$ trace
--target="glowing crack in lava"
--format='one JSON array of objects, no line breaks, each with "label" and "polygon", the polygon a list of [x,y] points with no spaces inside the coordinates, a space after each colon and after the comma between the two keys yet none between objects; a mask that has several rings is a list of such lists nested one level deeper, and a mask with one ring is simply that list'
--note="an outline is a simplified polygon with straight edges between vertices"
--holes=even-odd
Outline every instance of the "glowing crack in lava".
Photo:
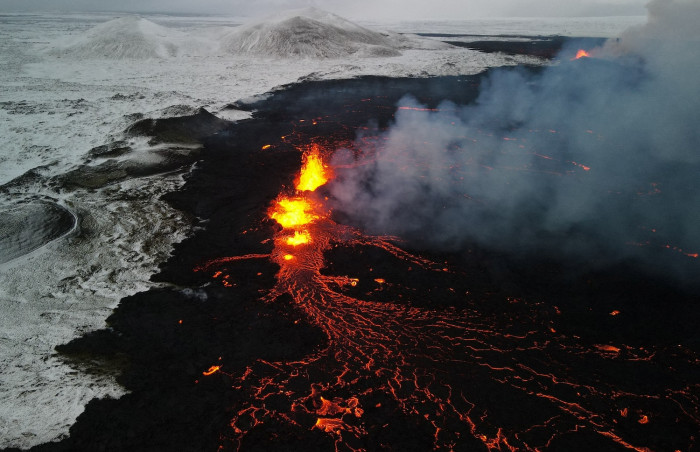
[{"label": "glowing crack in lava", "polygon": [[[267,257],[280,266],[273,289],[261,297],[266,302],[277,302],[283,297],[291,298],[310,323],[324,331],[327,341],[325,347],[295,362],[256,361],[240,374],[226,373],[224,361],[203,374],[225,374],[242,394],[230,423],[233,432],[222,438],[222,448],[241,449],[246,437],[254,431],[299,431],[331,436],[337,450],[384,449],[382,431],[390,431],[396,424],[429,431],[430,448],[452,450],[537,450],[553,446],[560,436],[587,431],[586,441],[613,441],[615,446],[639,451],[648,450],[629,438],[629,432],[661,420],[657,413],[663,410],[665,418],[684,418],[698,426],[697,394],[692,386],[664,392],[630,381],[595,381],[571,371],[574,366],[595,366],[610,361],[621,368],[652,360],[657,351],[617,344],[582,345],[576,338],[559,335],[537,306],[524,308],[522,300],[510,299],[510,304],[529,311],[530,322],[494,322],[494,317],[471,308],[426,309],[403,304],[368,301],[345,294],[360,281],[352,275],[324,275],[321,270],[326,266],[324,254],[335,247],[352,246],[375,248],[427,273],[450,274],[450,268],[402,250],[393,237],[372,237],[333,221],[314,191],[331,177],[319,146],[307,147],[303,167],[292,195],[281,194],[267,213],[282,227],[273,236],[274,248],[269,255],[249,255],[218,259],[197,269],[219,277],[216,267],[228,261]],[[383,288],[393,283],[383,274],[373,280]]]}]

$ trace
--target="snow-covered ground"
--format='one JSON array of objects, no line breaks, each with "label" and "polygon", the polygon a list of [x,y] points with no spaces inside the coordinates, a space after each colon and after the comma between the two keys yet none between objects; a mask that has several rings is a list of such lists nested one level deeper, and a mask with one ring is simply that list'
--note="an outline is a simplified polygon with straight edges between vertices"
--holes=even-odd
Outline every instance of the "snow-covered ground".
[{"label": "snow-covered ground", "polygon": [[476,36],[552,36],[583,37],[595,37],[610,38],[618,36],[629,27],[642,24],[647,20],[646,16],[617,16],[613,17],[570,17],[548,18],[495,18],[451,21],[447,22],[431,20],[421,21],[407,21],[378,23],[370,22],[361,22],[367,26],[379,26],[400,33],[462,34]]},{"label": "snow-covered ground", "polygon": [[[64,188],[48,182],[50,178],[87,163],[91,148],[124,139],[134,155],[149,155],[148,145],[124,136],[123,131],[138,118],[171,116],[174,111],[187,112],[202,107],[231,121],[248,117],[245,112],[222,111],[226,105],[301,79],[347,78],[364,75],[417,76],[475,74],[489,67],[537,61],[526,57],[485,54],[461,48],[445,48],[437,39],[427,40],[390,33],[393,27],[367,23],[371,31],[333,17],[320,18],[308,12],[239,28],[240,18],[200,17],[81,15],[0,15],[0,231],[4,235],[25,210],[41,205],[59,206],[80,219],[77,225],[52,241],[0,265],[0,447],[16,446],[26,448],[62,437],[90,399],[123,394],[111,376],[86,375],[62,363],[55,357],[54,347],[105,325],[104,321],[122,297],[153,286],[148,279],[175,243],[186,236],[190,227],[186,218],[159,200],[160,195],[182,184],[181,174],[159,175],[124,181],[96,189]],[[631,23],[642,23],[642,18],[568,21],[543,20],[399,23],[392,31],[470,34],[500,34],[613,36]],[[280,40],[291,27],[306,30],[312,23],[316,47],[280,47]],[[354,40],[350,45],[336,46],[338,35],[347,45],[348,35]],[[33,169],[32,177],[16,178]]]}]

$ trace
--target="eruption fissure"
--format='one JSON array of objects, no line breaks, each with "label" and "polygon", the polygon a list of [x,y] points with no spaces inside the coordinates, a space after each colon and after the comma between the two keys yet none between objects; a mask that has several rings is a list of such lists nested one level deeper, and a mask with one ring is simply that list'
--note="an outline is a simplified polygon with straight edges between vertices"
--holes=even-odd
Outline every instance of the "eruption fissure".
[{"label": "eruption fissure", "polygon": [[[576,380],[569,370],[579,362],[616,361],[617,365],[654,358],[654,352],[619,344],[586,345],[558,333],[547,318],[553,314],[538,304],[510,298],[510,303],[528,311],[532,323],[522,324],[512,319],[503,323],[472,308],[429,309],[411,306],[399,297],[391,302],[368,301],[354,294],[367,283],[353,275],[327,274],[325,254],[337,247],[380,250],[421,275],[435,274],[459,278],[449,266],[402,250],[396,237],[372,236],[335,222],[315,191],[329,179],[325,178],[312,189],[299,189],[305,171],[325,171],[324,161],[331,152],[314,146],[307,147],[303,168],[292,196],[281,195],[272,205],[268,215],[281,226],[273,238],[275,247],[270,254],[217,259],[197,269],[213,272],[230,261],[267,257],[279,266],[274,288],[262,298],[268,302],[277,302],[287,295],[306,316],[307,321],[324,331],[327,341],[325,347],[295,362],[270,362],[259,360],[239,375],[229,374],[217,367],[216,372],[226,374],[240,391],[247,394],[231,421],[233,446],[239,449],[249,434],[259,428],[278,425],[330,435],[337,450],[368,450],[367,439],[401,419],[414,417],[432,430],[430,447],[450,449],[467,444],[488,450],[530,450],[548,447],[573,428],[584,428],[625,448],[645,450],[626,438],[620,409],[647,417],[650,401],[683,417],[687,404],[693,405],[692,388],[660,395],[620,382],[614,385],[603,381]],[[532,418],[504,421],[515,414],[505,405],[499,413],[485,407],[485,401],[501,395],[515,401],[524,398],[538,401],[539,413]],[[288,200],[303,206],[304,222],[288,221]],[[376,292],[395,287],[389,276],[372,277]]]}]

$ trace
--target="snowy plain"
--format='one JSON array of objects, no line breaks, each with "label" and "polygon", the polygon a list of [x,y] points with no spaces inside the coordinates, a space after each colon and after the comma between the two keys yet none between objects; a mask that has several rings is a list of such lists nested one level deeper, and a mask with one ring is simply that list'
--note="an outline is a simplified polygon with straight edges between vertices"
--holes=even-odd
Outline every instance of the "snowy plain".
[{"label": "snowy plain", "polygon": [[[53,347],[105,326],[105,319],[124,296],[155,286],[148,280],[175,243],[187,236],[191,226],[187,218],[160,200],[160,196],[183,183],[180,173],[130,179],[95,189],[66,189],[47,183],[50,178],[87,163],[90,149],[124,139],[131,149],[130,158],[148,159],[152,148],[143,140],[125,136],[124,130],[137,119],[186,114],[202,107],[226,120],[242,120],[250,114],[224,108],[237,100],[260,95],[286,84],[309,79],[340,79],[368,75],[403,77],[475,74],[490,67],[542,62],[533,58],[481,53],[463,48],[443,46],[437,38],[407,37],[396,33],[433,33],[481,36],[512,35],[544,36],[549,35],[614,37],[630,25],[643,23],[646,18],[544,19],[508,19],[449,22],[362,23],[375,34],[352,28],[361,42],[353,47],[323,47],[337,53],[300,55],[293,50],[274,48],[275,38],[253,52],[230,51],[264,41],[260,36],[241,38],[243,18],[226,17],[122,16],[103,14],[0,15],[0,217],[40,202],[61,206],[81,220],[62,236],[0,266],[0,447],[29,447],[64,437],[87,402],[96,397],[119,397],[123,392],[108,372],[101,376],[85,374],[58,360]],[[258,24],[258,30],[277,32],[279,17]],[[348,31],[353,26],[332,17],[324,22]],[[29,171],[36,177],[18,179]]]}]

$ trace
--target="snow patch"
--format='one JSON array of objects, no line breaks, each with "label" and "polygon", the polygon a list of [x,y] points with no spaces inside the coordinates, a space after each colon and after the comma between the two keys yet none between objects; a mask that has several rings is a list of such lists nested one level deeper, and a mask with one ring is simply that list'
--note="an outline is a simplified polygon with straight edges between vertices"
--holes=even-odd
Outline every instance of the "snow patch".
[{"label": "snow patch", "polygon": [[249,119],[253,116],[251,112],[234,109],[222,109],[214,114],[221,119],[234,122],[240,121],[245,119]]}]

